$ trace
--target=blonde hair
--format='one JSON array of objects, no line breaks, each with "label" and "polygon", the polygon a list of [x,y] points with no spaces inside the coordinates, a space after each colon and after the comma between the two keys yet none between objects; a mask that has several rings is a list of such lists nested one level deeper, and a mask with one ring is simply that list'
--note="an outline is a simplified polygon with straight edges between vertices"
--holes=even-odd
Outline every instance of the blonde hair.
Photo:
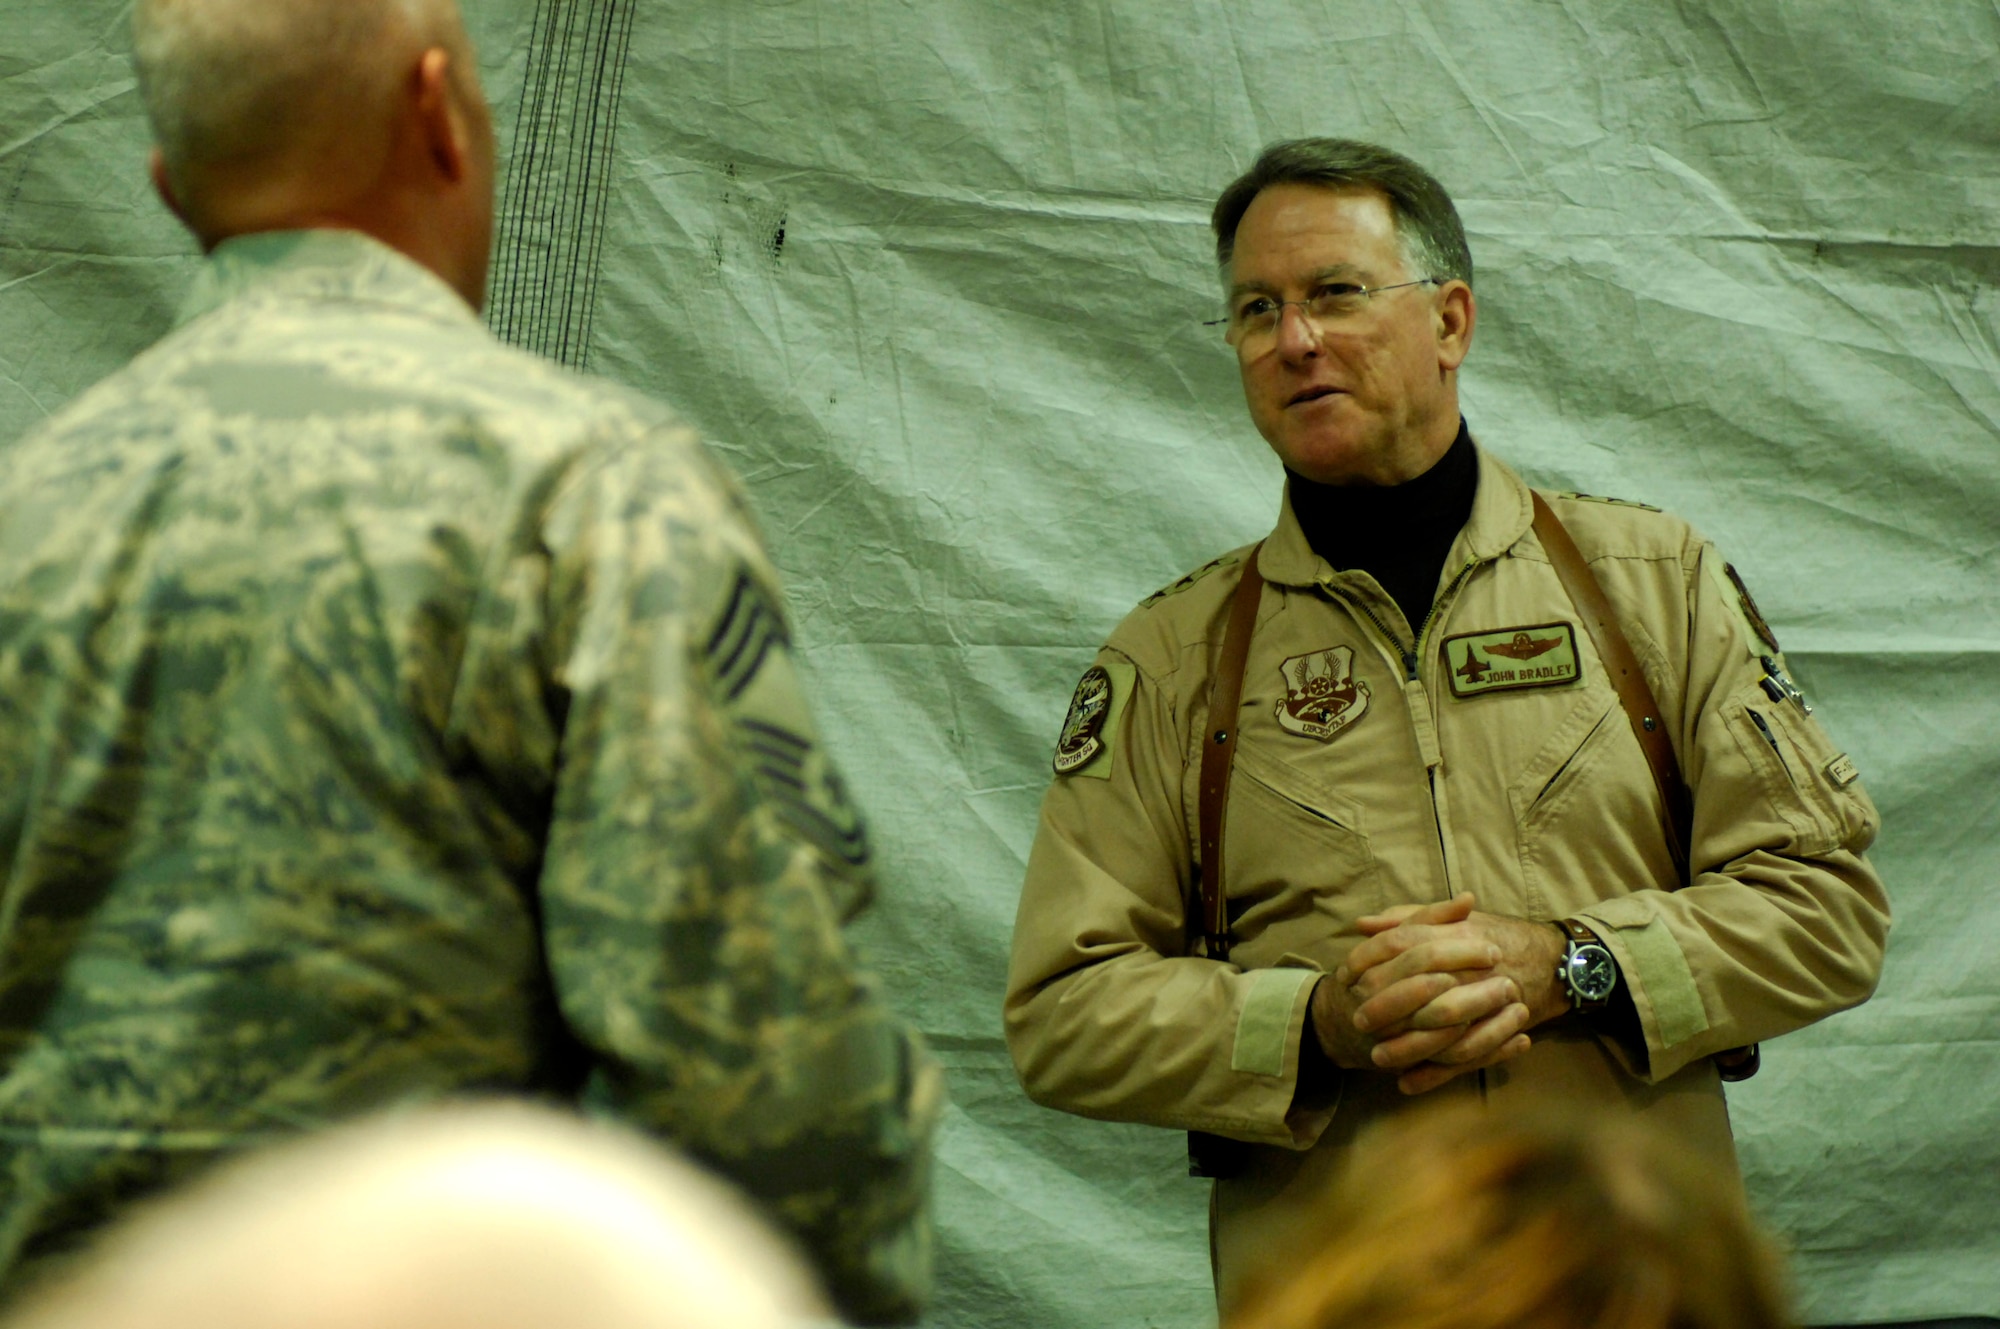
[{"label": "blonde hair", "polygon": [[1320,1235],[1317,1252],[1265,1287],[1228,1329],[1785,1329],[1790,1325],[1776,1252],[1754,1227],[1730,1164],[1692,1155],[1631,1117],[1583,1117],[1546,1103],[1531,1111],[1496,1113],[1471,1105],[1408,1114],[1356,1143],[1353,1161],[1326,1211],[1337,1216]]},{"label": "blonde hair", "polygon": [[202,168],[263,167],[336,146],[343,134],[381,114],[404,70],[397,58],[401,45],[413,56],[433,44],[447,47],[470,79],[470,54],[456,0],[137,0],[133,14],[134,61],[142,100],[170,181],[185,193]]}]

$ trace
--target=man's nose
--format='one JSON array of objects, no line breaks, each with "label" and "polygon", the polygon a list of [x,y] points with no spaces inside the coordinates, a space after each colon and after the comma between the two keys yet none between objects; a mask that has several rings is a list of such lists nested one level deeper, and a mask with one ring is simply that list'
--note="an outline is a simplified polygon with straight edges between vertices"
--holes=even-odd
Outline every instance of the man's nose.
[{"label": "man's nose", "polygon": [[1320,330],[1301,305],[1288,302],[1280,307],[1276,332],[1278,352],[1288,360],[1313,358],[1321,351],[1322,345]]}]

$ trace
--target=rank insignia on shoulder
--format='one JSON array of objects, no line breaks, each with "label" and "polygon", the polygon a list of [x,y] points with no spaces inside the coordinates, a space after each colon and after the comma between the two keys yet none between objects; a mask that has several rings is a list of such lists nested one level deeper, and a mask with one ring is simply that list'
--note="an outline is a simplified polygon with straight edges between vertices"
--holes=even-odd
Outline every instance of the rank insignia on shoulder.
[{"label": "rank insignia on shoulder", "polygon": [[1052,763],[1056,775],[1079,774],[1096,778],[1110,779],[1112,761],[1109,753],[1115,741],[1118,725],[1134,685],[1136,670],[1128,662],[1110,661],[1091,666],[1083,675],[1074,692],[1055,751]]},{"label": "rank insignia on shoulder", "polygon": [[1593,495],[1575,491],[1562,491],[1557,496],[1561,498],[1619,506],[1657,513],[1662,511],[1660,507],[1636,501]]},{"label": "rank insignia on shoulder", "polygon": [[754,784],[784,822],[852,869],[865,872],[872,858],[866,826],[839,773],[821,745],[805,702],[806,690],[797,672],[789,634],[778,603],[762,580],[747,567],[739,568],[730,596],[705,645],[704,653],[722,707],[743,742]]},{"label": "rank insignia on shoulder", "polygon": [[1210,561],[1151,594],[1139,602],[1141,607],[1148,607],[1162,600],[1178,594],[1190,588],[1216,571],[1239,560],[1235,554],[1226,554]]},{"label": "rank insignia on shoulder", "polygon": [[1352,649],[1344,645],[1285,659],[1280,666],[1288,694],[1276,704],[1276,719],[1286,731],[1327,742],[1366,713],[1371,695],[1367,682],[1352,678]]},{"label": "rank insignia on shoulder", "polygon": [[1565,685],[1576,682],[1582,676],[1572,624],[1562,622],[1457,635],[1444,642],[1450,686],[1454,695],[1462,698],[1496,691]]}]

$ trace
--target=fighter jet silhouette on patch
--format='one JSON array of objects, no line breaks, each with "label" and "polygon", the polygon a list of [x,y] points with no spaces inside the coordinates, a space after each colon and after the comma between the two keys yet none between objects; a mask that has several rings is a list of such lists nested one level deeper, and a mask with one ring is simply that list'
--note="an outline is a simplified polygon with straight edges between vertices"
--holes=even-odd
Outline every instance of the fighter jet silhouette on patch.
[{"label": "fighter jet silhouette on patch", "polygon": [[1475,647],[1468,646],[1466,661],[1454,672],[1460,676],[1466,678],[1470,684],[1477,685],[1493,667],[1480,658]]}]

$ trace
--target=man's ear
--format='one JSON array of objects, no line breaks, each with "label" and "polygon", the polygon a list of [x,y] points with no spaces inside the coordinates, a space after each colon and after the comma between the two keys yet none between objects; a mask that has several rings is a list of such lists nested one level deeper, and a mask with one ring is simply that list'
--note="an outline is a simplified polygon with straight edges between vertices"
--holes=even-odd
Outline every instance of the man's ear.
[{"label": "man's ear", "polygon": [[1435,327],[1440,371],[1447,373],[1454,371],[1461,365],[1469,351],[1476,322],[1476,300],[1469,285],[1462,281],[1452,280],[1445,284],[1437,306]]},{"label": "man's ear", "polygon": [[452,78],[449,52],[435,47],[424,52],[414,71],[412,93],[417,122],[429,158],[442,178],[453,185],[462,182],[467,174],[468,127],[458,105]]},{"label": "man's ear", "polygon": [[149,175],[156,193],[166,208],[184,225],[188,225],[187,214],[175,191],[167,172],[162,151],[157,145],[149,151],[148,166]]}]

